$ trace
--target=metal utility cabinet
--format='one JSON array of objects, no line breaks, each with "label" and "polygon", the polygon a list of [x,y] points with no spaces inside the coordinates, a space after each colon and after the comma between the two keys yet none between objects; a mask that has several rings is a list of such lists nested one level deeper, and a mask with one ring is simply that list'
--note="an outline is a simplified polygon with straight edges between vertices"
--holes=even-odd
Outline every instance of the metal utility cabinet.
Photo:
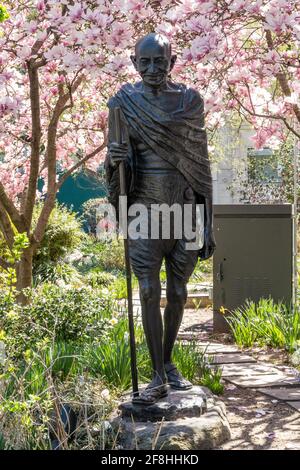
[{"label": "metal utility cabinet", "polygon": [[[289,304],[292,300],[293,258],[293,208],[292,204],[272,205],[214,205],[214,232],[217,246],[213,260],[213,297],[214,319],[214,332],[228,332],[229,328],[225,318],[229,311],[243,305],[248,298],[256,302],[262,297],[271,297],[276,301],[283,301]],[[225,314],[219,313],[222,306],[225,310]]]}]

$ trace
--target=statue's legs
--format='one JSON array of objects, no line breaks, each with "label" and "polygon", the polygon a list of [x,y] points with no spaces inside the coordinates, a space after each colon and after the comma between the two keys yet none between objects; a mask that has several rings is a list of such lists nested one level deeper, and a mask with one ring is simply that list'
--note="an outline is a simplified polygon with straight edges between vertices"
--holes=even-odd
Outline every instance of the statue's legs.
[{"label": "statue's legs", "polygon": [[159,275],[164,255],[166,241],[160,239],[142,238],[133,239],[129,238],[129,252],[133,271],[138,279],[139,285],[139,290],[142,312],[142,320],[146,339],[151,359],[153,371],[153,378],[149,387],[156,387],[165,383],[167,379],[164,368],[163,349],[163,326],[160,308],[161,291],[161,287]]},{"label": "statue's legs", "polygon": [[153,379],[150,386],[156,386],[166,382],[166,376],[164,368],[163,349],[163,327],[160,309],[161,287],[158,272],[148,276],[139,280],[140,297],[142,310],[142,318],[145,335],[151,358],[153,369]]},{"label": "statue's legs", "polygon": [[[177,239],[172,236],[167,239],[146,237],[141,236],[137,238],[129,238],[129,253],[133,270],[139,281],[139,288],[142,311],[142,321],[153,368],[153,378],[147,389],[149,390],[161,387],[165,390],[167,380],[174,388],[185,389],[190,388],[191,384],[182,377],[180,373],[171,362],[171,355],[181,322],[187,295],[187,282],[194,269],[198,259],[198,250],[186,250],[186,238]],[[164,326],[163,324],[160,309],[161,288],[159,274],[164,257],[166,262],[167,280],[167,304],[164,314]],[[141,399],[149,403],[161,397],[150,392],[142,395]],[[142,236],[147,230],[142,227]],[[171,224],[171,233],[175,233],[172,229],[174,220]],[[150,219],[148,212],[148,224]]]},{"label": "statue's legs", "polygon": [[164,363],[168,363],[171,362],[171,356],[174,345],[182,320],[185,305],[187,298],[187,288],[186,281],[177,278],[173,271],[167,266],[167,289],[166,293],[167,299],[167,304],[164,311],[164,338],[163,343],[164,359]]},{"label": "statue's legs", "polygon": [[183,389],[191,388],[191,383],[182,377],[180,373],[172,362],[172,352],[178,333],[181,324],[184,311],[184,307],[187,299],[187,284],[190,277],[196,266],[198,258],[198,250],[186,250],[185,240],[178,240],[170,253],[166,257],[167,289],[167,304],[164,313],[164,337],[163,341],[164,361],[164,366],[168,377],[168,381],[174,388]]},{"label": "statue's legs", "polygon": [[[156,387],[169,381],[175,383],[176,388],[189,388],[191,384],[186,381],[175,368],[171,361],[172,352],[181,322],[187,297],[187,282],[196,265],[198,257],[198,250],[186,250],[184,240],[149,240],[138,239],[130,241],[130,254],[133,270],[139,281],[139,289],[142,311],[142,320],[146,339],[153,367],[153,377],[149,387]],[[167,278],[167,303],[164,314],[164,325],[163,323],[160,309],[161,287],[159,275],[163,259],[165,257]]]}]

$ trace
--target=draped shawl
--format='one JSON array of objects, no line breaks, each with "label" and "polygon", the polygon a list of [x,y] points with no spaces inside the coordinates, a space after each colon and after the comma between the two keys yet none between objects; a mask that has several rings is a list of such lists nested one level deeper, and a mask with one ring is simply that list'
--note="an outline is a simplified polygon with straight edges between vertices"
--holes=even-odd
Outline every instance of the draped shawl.
[{"label": "draped shawl", "polygon": [[176,111],[167,113],[152,102],[149,98],[149,94],[140,91],[139,84],[125,84],[108,103],[109,109],[120,106],[123,117],[129,129],[133,129],[138,134],[140,139],[158,155],[180,171],[197,194],[212,199],[212,180],[207,145],[207,137],[204,125],[204,108],[203,99],[197,91],[184,85],[172,83],[173,91],[181,91],[183,95],[182,105]]}]

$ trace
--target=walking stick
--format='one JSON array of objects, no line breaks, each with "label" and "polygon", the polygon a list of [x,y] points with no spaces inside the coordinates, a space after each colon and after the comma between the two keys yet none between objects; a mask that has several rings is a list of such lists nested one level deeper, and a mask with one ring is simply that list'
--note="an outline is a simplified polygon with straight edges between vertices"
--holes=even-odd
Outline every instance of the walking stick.
[{"label": "walking stick", "polygon": [[[138,385],[136,355],[136,351],[134,327],[132,295],[131,270],[129,255],[127,224],[126,225],[126,233],[124,233],[124,249],[125,257],[126,277],[127,287],[128,309],[128,316],[129,332],[130,344],[131,366],[132,385],[133,391],[133,397],[139,396]],[[114,117],[116,133],[116,143],[122,143],[122,134],[120,112],[120,108],[116,107],[114,110]],[[120,196],[126,196],[126,186],[125,167],[124,162],[121,162],[119,166],[120,190]],[[123,213],[122,216],[127,217],[127,211],[125,212],[121,202],[120,207]]]}]

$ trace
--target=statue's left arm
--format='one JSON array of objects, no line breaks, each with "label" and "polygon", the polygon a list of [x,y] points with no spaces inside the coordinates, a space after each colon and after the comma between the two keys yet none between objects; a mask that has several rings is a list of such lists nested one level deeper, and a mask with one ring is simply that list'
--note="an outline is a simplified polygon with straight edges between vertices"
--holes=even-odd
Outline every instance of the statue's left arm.
[{"label": "statue's left arm", "polygon": [[[216,246],[213,230],[213,208],[212,191],[210,194],[200,197],[200,202],[204,204],[204,244],[199,253],[200,258],[203,260],[210,258],[213,254],[215,250]],[[207,160],[208,158],[208,153],[207,136],[205,128],[204,106],[204,102],[202,96],[196,91],[197,100],[200,100],[199,112],[200,124],[201,128],[204,129],[204,138],[205,142],[202,148],[205,152]]]},{"label": "statue's left arm", "polygon": [[199,253],[201,259],[204,260],[210,258],[213,254],[215,250],[216,246],[213,230],[213,217],[212,198],[204,198],[204,244]]}]

